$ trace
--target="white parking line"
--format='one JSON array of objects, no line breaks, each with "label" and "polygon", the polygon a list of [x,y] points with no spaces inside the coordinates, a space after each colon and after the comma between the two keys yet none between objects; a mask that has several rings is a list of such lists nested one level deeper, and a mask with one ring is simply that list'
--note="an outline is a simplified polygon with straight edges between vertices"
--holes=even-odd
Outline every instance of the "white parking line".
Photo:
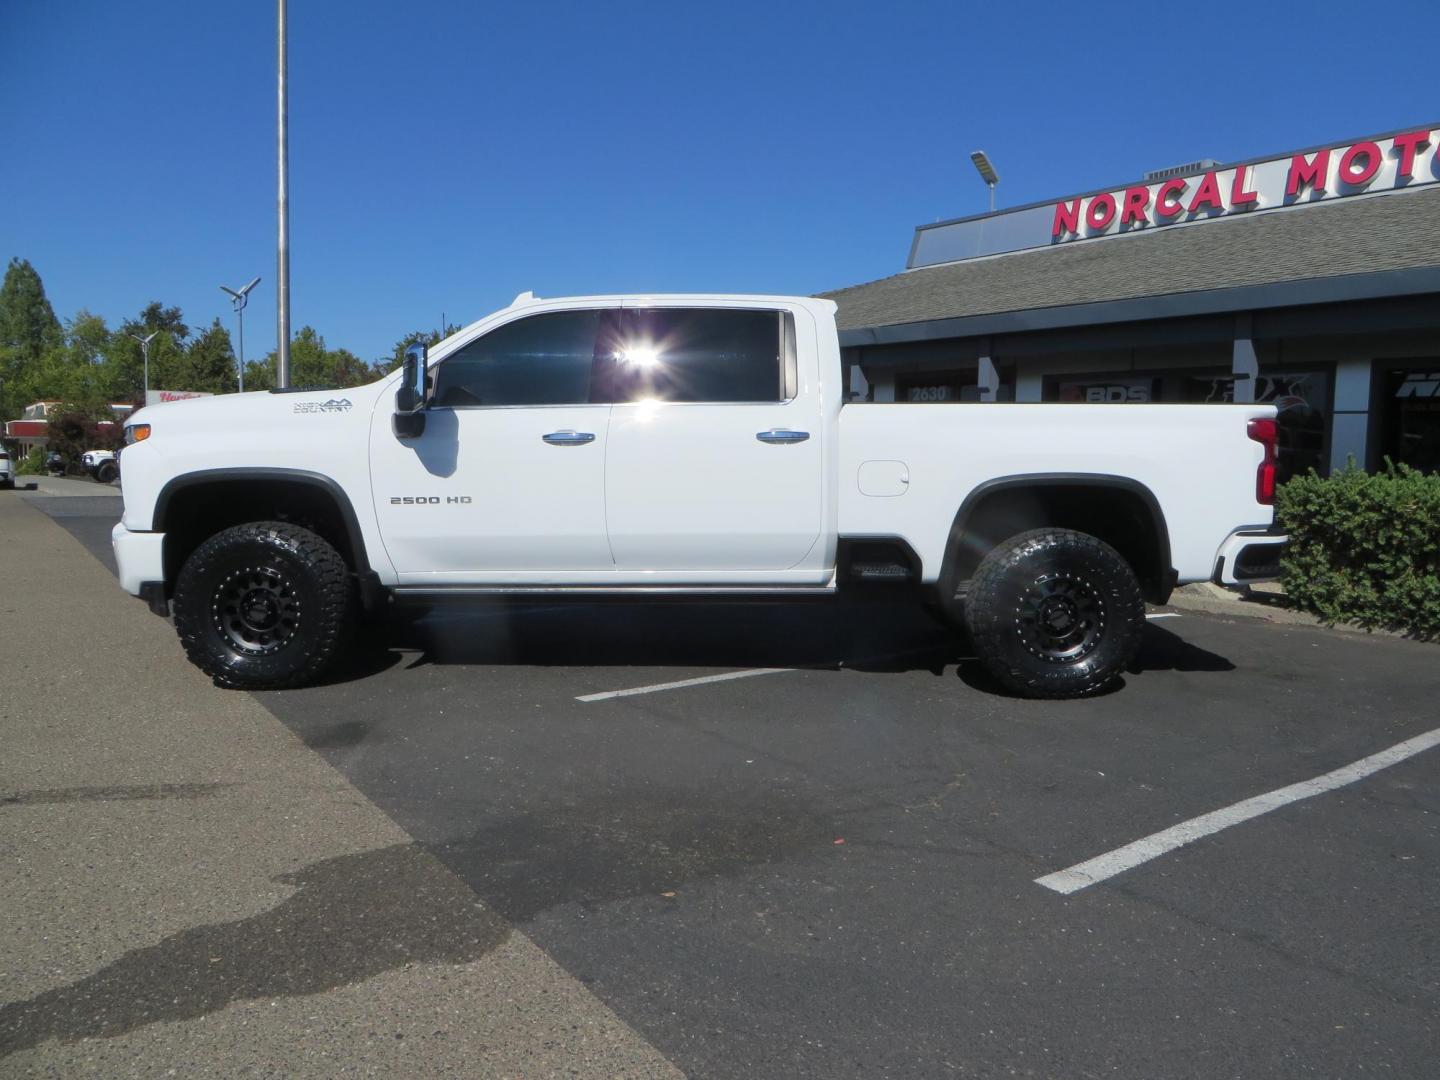
[{"label": "white parking line", "polygon": [[1035,879],[1036,883],[1066,895],[1107,879],[1204,837],[1289,804],[1348,785],[1440,744],[1440,727],[1318,777],[1272,791],[1186,821],[1063,870]]},{"label": "white parking line", "polygon": [[631,696],[770,674],[792,671],[797,669],[779,668],[762,668],[745,670],[684,680],[578,696],[576,700],[582,702],[591,702],[615,698]]},{"label": "white parking line", "polygon": [[1147,614],[1146,618],[1150,620],[1175,617],[1181,617],[1179,613],[1173,612],[1164,612],[1160,613]]}]

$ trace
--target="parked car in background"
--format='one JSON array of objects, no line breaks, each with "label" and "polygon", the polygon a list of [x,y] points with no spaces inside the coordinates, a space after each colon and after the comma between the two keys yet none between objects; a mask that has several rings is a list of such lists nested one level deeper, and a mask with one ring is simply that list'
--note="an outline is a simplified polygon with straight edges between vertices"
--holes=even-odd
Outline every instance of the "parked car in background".
[{"label": "parked car in background", "polygon": [[0,488],[13,488],[15,483],[15,467],[11,457],[6,449],[0,448]]},{"label": "parked car in background", "polygon": [[106,450],[91,450],[84,453],[81,459],[82,466],[87,474],[93,479],[100,483],[109,484],[119,477],[118,464],[115,452]]},{"label": "parked car in background", "polygon": [[47,453],[45,460],[45,468],[47,473],[55,477],[63,476],[66,470],[66,465],[63,456],[54,450]]}]

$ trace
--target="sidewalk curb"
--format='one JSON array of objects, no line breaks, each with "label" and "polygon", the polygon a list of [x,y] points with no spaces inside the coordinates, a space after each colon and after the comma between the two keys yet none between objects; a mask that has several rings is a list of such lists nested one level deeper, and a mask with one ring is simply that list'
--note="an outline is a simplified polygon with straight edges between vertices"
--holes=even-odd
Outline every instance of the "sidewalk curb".
[{"label": "sidewalk curb", "polygon": [[1369,630],[1352,624],[1340,623],[1327,623],[1314,615],[1285,606],[1285,594],[1277,589],[1248,595],[1210,583],[1197,583],[1176,588],[1166,606],[1184,611],[1267,622],[1275,625],[1307,627],[1353,635],[1411,640],[1406,634],[1385,630]]}]

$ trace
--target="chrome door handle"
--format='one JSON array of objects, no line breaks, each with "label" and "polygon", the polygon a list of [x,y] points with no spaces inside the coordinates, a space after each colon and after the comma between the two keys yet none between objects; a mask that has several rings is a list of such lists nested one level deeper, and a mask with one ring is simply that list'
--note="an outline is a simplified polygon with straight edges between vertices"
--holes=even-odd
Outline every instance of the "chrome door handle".
[{"label": "chrome door handle", "polygon": [[581,432],[570,430],[562,430],[542,435],[542,440],[549,444],[565,446],[586,444],[594,441],[595,437],[594,433]]},{"label": "chrome door handle", "polygon": [[777,428],[773,428],[767,431],[758,432],[756,438],[760,441],[771,444],[791,444],[798,443],[808,440],[810,436],[808,432]]}]

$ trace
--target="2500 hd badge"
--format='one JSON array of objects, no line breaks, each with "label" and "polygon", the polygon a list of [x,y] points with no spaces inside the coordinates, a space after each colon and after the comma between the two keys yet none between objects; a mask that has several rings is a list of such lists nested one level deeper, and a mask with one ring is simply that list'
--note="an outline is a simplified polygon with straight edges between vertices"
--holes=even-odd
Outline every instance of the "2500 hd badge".
[{"label": "2500 hd badge", "polygon": [[472,500],[471,496],[421,496],[417,497],[403,496],[391,496],[390,505],[427,505],[456,504],[464,505],[471,504]]}]

